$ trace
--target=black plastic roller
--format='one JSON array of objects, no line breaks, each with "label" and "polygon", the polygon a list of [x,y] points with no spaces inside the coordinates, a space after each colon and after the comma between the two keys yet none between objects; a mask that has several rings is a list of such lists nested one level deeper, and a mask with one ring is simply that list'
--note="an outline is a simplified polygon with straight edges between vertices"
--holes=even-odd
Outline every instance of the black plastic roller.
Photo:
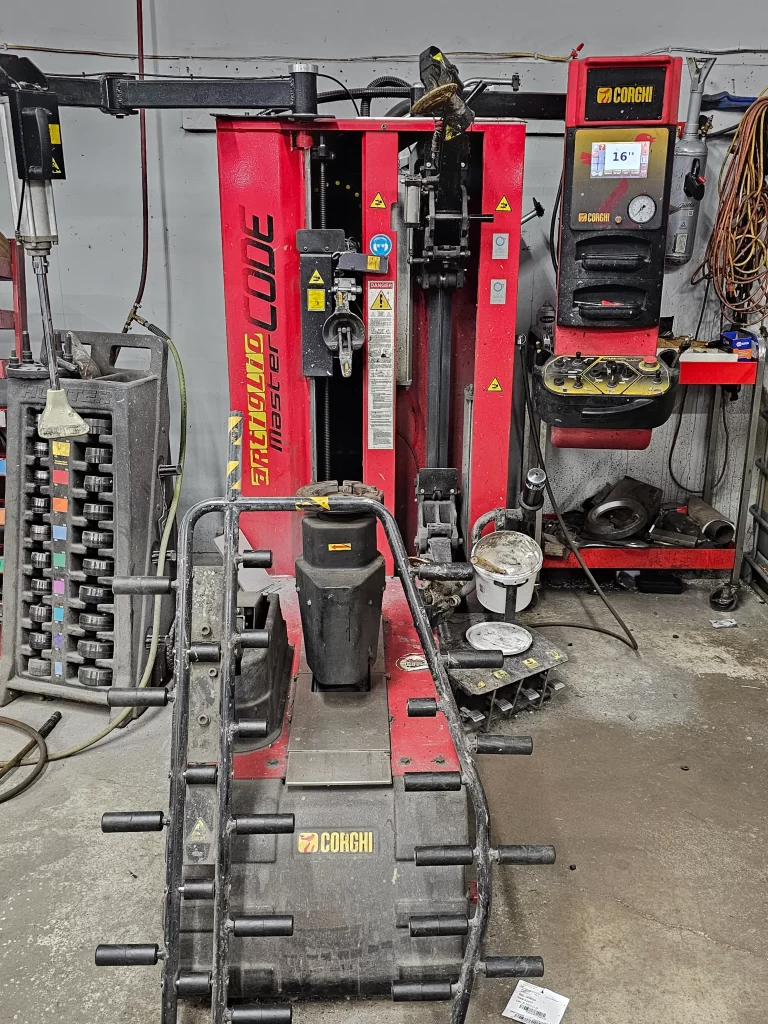
[{"label": "black plastic roller", "polygon": [[96,948],[95,957],[95,965],[100,967],[104,966],[111,967],[155,966],[159,958],[159,949],[158,945],[140,944],[124,944],[122,945],[100,945]]},{"label": "black plastic roller", "polygon": [[103,813],[101,821],[101,832],[106,833],[153,832],[161,832],[165,823],[165,816],[163,811],[117,811]]}]

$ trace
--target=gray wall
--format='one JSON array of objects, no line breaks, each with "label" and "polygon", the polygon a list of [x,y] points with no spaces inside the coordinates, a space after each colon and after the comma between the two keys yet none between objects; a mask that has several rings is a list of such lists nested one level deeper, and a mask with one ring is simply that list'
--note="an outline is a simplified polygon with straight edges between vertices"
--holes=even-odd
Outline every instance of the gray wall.
[{"label": "gray wall", "polygon": [[[319,58],[322,70],[352,84],[365,84],[378,74],[393,73],[410,80],[417,78],[416,54],[432,41],[455,53],[464,77],[521,75],[524,89],[564,89],[565,65],[508,59],[493,49],[564,54],[584,40],[584,54],[643,52],[663,46],[768,46],[762,0],[741,0],[704,24],[701,6],[693,0],[652,0],[623,8],[592,0],[577,5],[550,0],[514,7],[499,0],[407,2],[392,0],[387,4],[286,0],[276,3],[230,0],[214,4],[196,0],[145,0],[146,51],[163,56],[148,63],[150,72],[263,75],[283,72],[290,58]],[[190,395],[189,456],[184,505],[223,491],[225,417],[228,408],[215,142],[212,132],[186,130],[182,125],[206,126],[210,118],[176,112],[148,113],[151,221],[150,276],[142,313],[169,331],[182,351]],[[61,242],[51,261],[54,310],[58,326],[73,329],[120,330],[135,294],[140,262],[140,203],[137,117],[117,120],[95,111],[67,109],[62,117],[68,177],[55,191]],[[0,41],[10,49],[19,45],[128,54],[135,52],[134,4],[127,0],[119,5],[89,0],[62,0],[58,4],[17,0],[0,15]],[[648,453],[550,453],[550,464],[565,507],[601,484],[626,472],[664,486],[669,498],[678,493],[666,476],[671,426],[656,431]],[[527,329],[542,299],[552,298],[554,284],[547,243],[548,218],[525,225],[518,305],[518,329]],[[532,124],[526,148],[525,209],[534,195],[550,210],[561,167],[561,141],[534,135],[553,126]],[[706,89],[756,94],[768,83],[764,56],[720,57]],[[707,396],[690,396],[675,462],[684,482],[699,480],[703,461],[702,432]],[[702,296],[687,283],[695,262],[667,277],[664,304],[680,331],[694,330]],[[29,51],[29,56],[48,72],[135,71],[135,61],[118,57]],[[746,399],[728,410],[733,440],[729,467],[717,495],[719,506],[734,514]],[[717,165],[727,146],[714,141],[709,172],[710,188],[700,224],[700,239],[705,240],[714,209]],[[4,181],[0,183],[0,230],[12,231]],[[10,334],[0,332],[0,355],[10,350]],[[715,128],[732,122],[732,115],[717,115]],[[704,321],[716,325],[714,304]],[[31,302],[33,333],[40,335]]]}]

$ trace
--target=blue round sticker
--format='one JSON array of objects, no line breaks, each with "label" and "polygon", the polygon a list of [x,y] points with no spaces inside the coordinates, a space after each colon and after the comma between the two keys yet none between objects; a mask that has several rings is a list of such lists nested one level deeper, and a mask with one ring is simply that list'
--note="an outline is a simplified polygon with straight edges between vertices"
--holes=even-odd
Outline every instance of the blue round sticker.
[{"label": "blue round sticker", "polygon": [[382,257],[388,256],[392,249],[392,241],[390,237],[385,234],[377,234],[371,238],[370,245],[370,250],[371,254]]}]

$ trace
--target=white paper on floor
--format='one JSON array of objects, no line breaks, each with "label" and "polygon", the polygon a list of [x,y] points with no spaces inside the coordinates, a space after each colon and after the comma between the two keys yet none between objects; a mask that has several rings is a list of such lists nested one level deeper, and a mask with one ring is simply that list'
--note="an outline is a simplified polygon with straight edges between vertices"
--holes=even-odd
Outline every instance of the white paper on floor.
[{"label": "white paper on floor", "polygon": [[501,1016],[527,1024],[560,1024],[570,999],[547,989],[541,988],[521,980],[518,983],[514,992]]}]

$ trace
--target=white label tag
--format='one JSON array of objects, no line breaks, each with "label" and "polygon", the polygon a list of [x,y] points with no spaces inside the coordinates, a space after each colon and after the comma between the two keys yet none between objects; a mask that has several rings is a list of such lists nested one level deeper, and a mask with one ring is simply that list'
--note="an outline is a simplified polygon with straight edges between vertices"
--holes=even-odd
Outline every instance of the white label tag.
[{"label": "white label tag", "polygon": [[521,980],[518,985],[501,1016],[527,1024],[560,1024],[570,999],[547,989],[541,988]]},{"label": "white label tag", "polygon": [[394,448],[394,400],[395,316],[395,282],[369,279],[367,292],[368,336],[367,364],[368,368],[368,448],[372,450],[385,450]]}]

